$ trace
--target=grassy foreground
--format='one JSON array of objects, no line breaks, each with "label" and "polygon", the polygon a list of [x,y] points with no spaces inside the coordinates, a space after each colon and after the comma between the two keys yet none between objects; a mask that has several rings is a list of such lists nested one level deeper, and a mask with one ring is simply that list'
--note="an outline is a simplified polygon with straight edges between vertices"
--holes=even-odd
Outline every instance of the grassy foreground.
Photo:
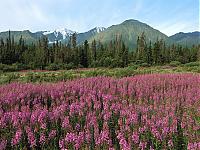
[{"label": "grassy foreground", "polygon": [[38,70],[29,70],[17,72],[8,72],[6,73],[0,72],[0,84],[4,84],[14,82],[54,82],[70,80],[79,78],[94,77],[100,76],[113,77],[119,78],[122,77],[132,76],[140,74],[164,73],[200,73],[200,66],[194,65],[185,65],[183,66],[163,66],[145,67],[131,66],[124,68],[116,68],[112,69],[106,68],[94,68],[86,69],[66,70],[52,71],[42,70],[44,71]]}]

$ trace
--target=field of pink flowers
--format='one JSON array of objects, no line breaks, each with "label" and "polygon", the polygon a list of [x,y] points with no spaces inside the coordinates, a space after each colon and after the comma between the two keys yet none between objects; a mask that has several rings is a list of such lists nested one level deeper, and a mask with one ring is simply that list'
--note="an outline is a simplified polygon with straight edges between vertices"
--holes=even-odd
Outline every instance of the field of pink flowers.
[{"label": "field of pink flowers", "polygon": [[56,83],[35,84],[29,83],[14,83],[0,86],[0,150],[19,149],[46,149],[50,150],[63,149],[76,150],[80,149],[89,150],[98,150],[102,149],[117,150],[121,149],[125,150],[138,149],[162,150],[164,149],[173,150],[171,149],[182,150],[187,149],[192,150],[196,150],[200,149],[200,75],[194,74],[153,74],[149,75],[139,75],[125,78],[117,79],[109,77],[98,77],[79,79],[71,81]]}]

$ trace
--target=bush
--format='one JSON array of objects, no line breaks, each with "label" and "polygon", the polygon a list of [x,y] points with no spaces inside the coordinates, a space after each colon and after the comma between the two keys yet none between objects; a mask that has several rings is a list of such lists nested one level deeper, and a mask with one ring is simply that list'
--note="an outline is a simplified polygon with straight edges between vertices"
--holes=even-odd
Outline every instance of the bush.
[{"label": "bush", "polygon": [[116,59],[112,59],[110,66],[111,68],[122,67],[123,67],[123,61],[121,60]]},{"label": "bush", "polygon": [[200,66],[200,62],[192,62],[184,64],[184,66],[189,67]]},{"label": "bush", "polygon": [[21,63],[16,63],[12,64],[12,65],[15,70],[15,71],[26,70],[30,68],[26,65]]},{"label": "bush", "polygon": [[128,68],[131,69],[135,70],[140,66],[133,63],[132,63],[128,65]]},{"label": "bush", "polygon": [[[98,67],[99,63],[98,61],[93,61],[90,65],[89,67],[92,68]],[[78,68],[80,68],[79,66]],[[81,66],[81,68],[82,68],[82,67]]]},{"label": "bush", "polygon": [[16,66],[9,65],[5,65],[2,70],[4,71],[2,72],[11,72],[16,71]]},{"label": "bush", "polygon": [[169,65],[172,67],[176,67],[182,64],[180,63],[182,62],[176,61],[172,61],[172,63],[171,61]]},{"label": "bush", "polygon": [[112,63],[112,59],[109,57],[108,57],[104,59],[103,64],[104,67],[110,67],[111,63]]},{"label": "bush", "polygon": [[138,60],[134,63],[137,65],[139,65],[145,63],[143,60]]},{"label": "bush", "polygon": [[138,66],[145,67],[150,67],[150,64],[146,63],[143,63]]},{"label": "bush", "polygon": [[20,63],[15,63],[11,65],[1,64],[0,65],[0,70],[2,70],[4,72],[13,72],[15,71],[26,70],[30,68],[25,65]]},{"label": "bush", "polygon": [[66,64],[63,65],[63,69],[67,69],[68,70],[78,68],[73,64],[75,63],[70,62],[72,63]]},{"label": "bush", "polygon": [[5,64],[0,63],[0,70],[2,70],[7,66]]},{"label": "bush", "polygon": [[44,68],[47,70],[52,71],[54,71],[59,70],[61,66],[57,64],[53,63],[51,64],[50,64]]}]

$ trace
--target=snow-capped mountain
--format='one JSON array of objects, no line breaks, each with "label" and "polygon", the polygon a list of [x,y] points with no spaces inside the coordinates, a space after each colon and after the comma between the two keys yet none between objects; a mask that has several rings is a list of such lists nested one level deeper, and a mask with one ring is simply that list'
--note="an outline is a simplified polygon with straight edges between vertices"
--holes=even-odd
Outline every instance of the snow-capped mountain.
[{"label": "snow-capped mountain", "polygon": [[53,31],[47,31],[43,32],[43,34],[48,36],[50,34],[54,34],[56,38],[57,37],[58,37],[60,33],[62,36],[64,40],[65,38],[70,36],[74,33],[76,33],[76,32],[65,28],[63,29],[57,29]]},{"label": "snow-capped mountain", "polygon": [[107,28],[101,27],[95,27],[94,30],[95,31],[98,33],[99,33],[105,30]]},{"label": "snow-capped mountain", "polygon": [[85,41],[84,40],[88,39],[101,32],[105,30],[107,28],[101,27],[96,27],[86,32],[80,33],[65,28],[63,29],[58,29],[50,31],[44,31],[43,34],[44,35],[48,37],[49,43],[53,43],[57,41],[61,41],[62,42],[67,43],[72,35],[72,34],[76,33],[77,35],[77,43],[81,43]]},{"label": "snow-capped mountain", "polygon": [[44,31],[43,34],[44,35],[48,37],[50,43],[57,41],[61,41],[67,39],[69,39],[72,34],[77,33],[77,32],[64,28],[62,29],[58,29],[51,31]]},{"label": "snow-capped mountain", "polygon": [[104,31],[106,28],[102,27],[96,27],[86,32],[81,33],[77,34],[77,42],[78,44],[82,43],[86,40],[88,40],[92,38],[97,34]]},{"label": "snow-capped mountain", "polygon": [[[30,39],[26,41],[29,43],[35,42],[40,38],[43,36],[45,36],[47,37],[50,44],[53,43],[54,43],[57,41],[64,43],[68,43],[72,34],[76,33],[77,39],[77,44],[81,44],[82,43],[86,40],[88,40],[93,37],[97,34],[105,30],[107,28],[101,27],[96,27],[88,31],[81,33],[79,33],[75,31],[70,30],[66,28],[51,30],[44,31],[30,32],[29,30],[21,31],[12,31],[12,35],[14,35],[15,39],[18,41],[22,34],[22,36],[28,38],[26,39]],[[7,32],[3,33],[4,32],[0,33],[0,38],[1,36],[6,38],[7,34]],[[20,36],[18,36],[19,34]]]}]

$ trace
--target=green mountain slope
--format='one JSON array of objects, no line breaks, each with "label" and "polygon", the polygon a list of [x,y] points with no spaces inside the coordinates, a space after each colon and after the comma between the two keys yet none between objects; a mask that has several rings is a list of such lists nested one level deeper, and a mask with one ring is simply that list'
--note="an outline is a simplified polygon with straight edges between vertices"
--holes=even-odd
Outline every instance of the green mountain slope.
[{"label": "green mountain slope", "polygon": [[77,34],[77,43],[79,44],[84,43],[85,40],[88,40],[92,38],[98,34],[104,31],[106,28],[100,27],[95,27],[95,28],[90,30],[86,32]]},{"label": "green mountain slope", "polygon": [[180,44],[186,46],[190,46],[198,44],[200,44],[200,32],[196,31],[197,32],[185,33],[181,32],[169,37],[171,40],[178,44]]},{"label": "green mountain slope", "polygon": [[156,38],[166,40],[169,38],[166,35],[155,29],[144,23],[140,22],[136,20],[127,20],[122,23],[117,25],[114,25],[101,32],[92,38],[90,39],[90,43],[93,39],[98,40],[99,40],[102,42],[107,43],[111,40],[117,38],[115,37],[121,35],[123,40],[124,42],[125,40],[125,44],[129,46],[130,49],[132,49],[136,47],[137,38],[144,32],[146,36],[147,42],[151,41],[154,42],[158,39]]},{"label": "green mountain slope", "polygon": [[[29,44],[33,42],[33,43],[36,42],[38,37],[41,36],[41,35],[33,33],[32,34],[29,30],[25,30],[23,31],[10,31],[11,37],[14,37],[15,42],[18,42],[21,36],[22,36],[26,43]],[[0,39],[6,40],[8,38],[9,34],[9,32],[7,31],[5,32],[1,32],[0,35]]]}]

